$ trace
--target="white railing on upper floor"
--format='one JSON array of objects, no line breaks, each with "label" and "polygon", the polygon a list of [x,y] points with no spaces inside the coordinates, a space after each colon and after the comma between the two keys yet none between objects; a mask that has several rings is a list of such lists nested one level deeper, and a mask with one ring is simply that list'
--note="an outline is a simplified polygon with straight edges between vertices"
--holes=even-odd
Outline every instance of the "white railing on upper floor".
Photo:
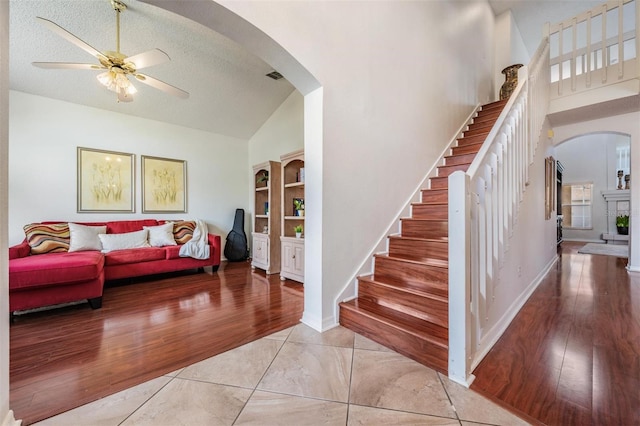
[{"label": "white railing on upper floor", "polygon": [[527,67],[520,67],[517,86],[488,136],[483,146],[466,172],[458,171],[449,176],[449,253],[450,265],[456,258],[456,268],[449,268],[449,377],[462,384],[470,384],[471,372],[483,356],[482,352],[483,321],[492,303],[494,289],[497,284],[496,273],[502,265],[517,218],[519,206],[528,182],[529,167],[534,157],[549,103],[549,44],[546,38]]},{"label": "white railing on upper floor", "polygon": [[549,40],[551,87],[552,98],[640,77],[640,57],[636,34],[640,11],[635,0],[610,1],[562,22],[545,26],[544,34]]}]

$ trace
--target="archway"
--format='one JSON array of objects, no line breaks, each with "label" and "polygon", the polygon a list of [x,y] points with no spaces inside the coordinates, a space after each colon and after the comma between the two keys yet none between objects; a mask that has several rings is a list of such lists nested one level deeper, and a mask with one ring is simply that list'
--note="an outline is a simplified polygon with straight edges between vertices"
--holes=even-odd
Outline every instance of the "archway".
[{"label": "archway", "polygon": [[617,215],[628,215],[630,209],[629,190],[625,190],[624,176],[630,176],[631,163],[630,158],[630,135],[613,132],[597,132],[568,139],[556,145],[556,159],[563,165],[563,189],[558,193],[562,210],[557,213],[562,215],[564,240],[618,244],[628,244],[628,235],[622,235],[617,232],[615,222]]},{"label": "archway", "polygon": [[322,200],[323,90],[318,80],[295,58],[272,38],[251,23],[239,16],[222,5],[212,1],[140,0],[199,23],[231,39],[278,70],[304,97],[304,118],[305,182],[305,262],[304,311],[302,322],[319,331],[323,330],[322,313]]},{"label": "archway", "polygon": [[[630,138],[630,158],[631,168],[635,170],[640,163],[640,150],[632,148],[640,141],[640,128],[636,125],[640,119],[640,112],[635,112],[571,124],[554,128],[554,138],[557,142],[553,145],[559,145],[563,142],[571,140],[581,136],[592,134],[613,133],[628,135]],[[629,244],[630,248],[629,259],[627,270],[631,272],[640,272],[640,227],[632,225],[640,220],[640,211],[637,204],[640,203],[640,185],[633,185],[632,181],[630,192],[630,209],[631,227],[629,231]]]}]

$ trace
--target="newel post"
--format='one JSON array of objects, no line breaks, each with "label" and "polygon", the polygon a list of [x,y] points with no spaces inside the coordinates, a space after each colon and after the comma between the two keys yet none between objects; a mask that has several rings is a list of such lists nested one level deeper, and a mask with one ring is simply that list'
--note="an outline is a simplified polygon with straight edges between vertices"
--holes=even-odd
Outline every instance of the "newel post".
[{"label": "newel post", "polygon": [[448,374],[450,379],[467,387],[472,383],[469,369],[470,363],[471,338],[470,285],[470,201],[469,192],[470,182],[469,175],[461,171],[456,171],[448,177],[448,195],[449,199],[448,208],[449,267],[448,271],[449,277],[449,355]]}]

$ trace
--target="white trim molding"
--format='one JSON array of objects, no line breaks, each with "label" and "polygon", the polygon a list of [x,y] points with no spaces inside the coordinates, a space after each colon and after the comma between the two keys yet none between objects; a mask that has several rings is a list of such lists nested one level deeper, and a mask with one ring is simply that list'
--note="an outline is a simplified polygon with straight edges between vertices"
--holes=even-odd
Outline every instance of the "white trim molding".
[{"label": "white trim molding", "polygon": [[9,410],[6,415],[1,425],[2,426],[21,426],[22,422],[22,420],[17,420],[14,418],[14,414],[12,410]]}]

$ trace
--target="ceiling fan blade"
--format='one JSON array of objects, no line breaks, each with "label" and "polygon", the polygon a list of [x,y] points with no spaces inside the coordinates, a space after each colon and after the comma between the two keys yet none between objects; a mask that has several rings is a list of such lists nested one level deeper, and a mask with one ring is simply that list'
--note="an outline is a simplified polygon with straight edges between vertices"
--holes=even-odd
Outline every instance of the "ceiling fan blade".
[{"label": "ceiling fan blade", "polygon": [[107,69],[103,66],[98,64],[70,63],[54,62],[32,62],[32,66],[33,65],[40,68],[55,69],[79,69],[94,70]]},{"label": "ceiling fan blade", "polygon": [[178,88],[154,78],[143,74],[135,74],[136,79],[141,82],[155,88],[163,91],[172,95],[185,99],[189,97],[189,93]]},{"label": "ceiling fan blade", "polygon": [[36,17],[41,23],[43,25],[53,32],[82,49],[93,56],[99,59],[108,59],[105,55],[68,31],[51,21],[40,17]]},{"label": "ceiling fan blade", "polygon": [[126,64],[127,63],[133,63],[136,70],[138,70],[170,61],[170,57],[166,53],[161,50],[156,48],[139,54],[128,57],[124,60]]}]

